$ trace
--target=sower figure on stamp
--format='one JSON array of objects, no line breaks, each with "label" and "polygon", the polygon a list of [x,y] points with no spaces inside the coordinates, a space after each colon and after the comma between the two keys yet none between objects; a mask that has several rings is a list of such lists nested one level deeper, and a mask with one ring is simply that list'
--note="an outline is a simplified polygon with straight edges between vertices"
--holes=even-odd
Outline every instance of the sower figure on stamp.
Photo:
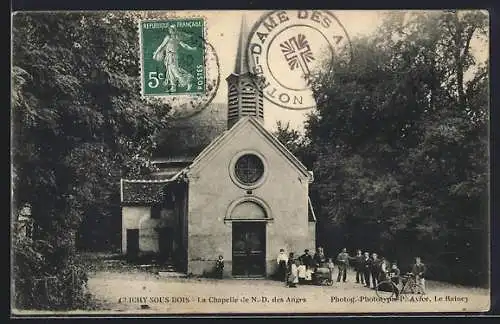
[{"label": "sower figure on stamp", "polygon": [[343,282],[346,282],[347,270],[347,268],[349,264],[349,258],[350,258],[346,248],[343,248],[341,252],[339,253],[337,257],[337,261],[339,269],[339,272],[337,278],[337,282],[340,282],[341,278]]},{"label": "sower figure on stamp", "polygon": [[280,250],[279,254],[277,258],[278,268],[278,280],[282,281],[286,281],[287,265],[288,261],[288,257],[284,249],[280,249]]},{"label": "sower figure on stamp", "polygon": [[177,31],[176,26],[172,24],[168,28],[168,33],[162,42],[155,51],[153,55],[153,59],[163,63],[165,67],[165,78],[164,85],[169,87],[169,92],[175,92],[178,85],[186,88],[186,92],[190,90],[192,86],[193,75],[188,72],[179,66],[178,57],[178,48],[180,46],[188,50],[195,50],[195,47],[192,47],[185,43],[181,38],[184,34]]},{"label": "sower figure on stamp", "polygon": [[365,283],[365,287],[371,288],[370,287],[370,277],[372,264],[372,260],[370,259],[369,252],[365,252],[362,261],[362,266],[364,279]]},{"label": "sower figure on stamp", "polygon": [[425,274],[427,269],[426,268],[425,264],[421,262],[421,258],[416,256],[415,260],[415,264],[413,264],[412,269],[412,273],[415,277],[417,284],[420,286],[422,294],[425,294]]}]

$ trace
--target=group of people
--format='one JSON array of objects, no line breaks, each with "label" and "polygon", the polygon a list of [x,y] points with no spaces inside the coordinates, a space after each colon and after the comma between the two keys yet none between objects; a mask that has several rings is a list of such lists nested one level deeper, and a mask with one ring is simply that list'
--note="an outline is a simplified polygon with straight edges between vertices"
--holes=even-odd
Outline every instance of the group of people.
[{"label": "group of people", "polygon": [[331,259],[327,259],[322,247],[318,247],[317,251],[313,256],[308,249],[305,249],[304,254],[298,257],[292,252],[287,255],[283,248],[280,251],[277,259],[278,265],[278,276],[280,280],[285,281],[287,287],[297,287],[297,284],[307,284],[312,283],[312,276],[315,271],[326,264],[327,267],[331,268],[331,276],[333,272],[334,265]]},{"label": "group of people", "polygon": [[[401,281],[401,273],[397,261],[390,262],[384,257],[379,256],[377,253],[373,253],[365,252],[358,250],[357,255],[353,258],[354,262],[354,268],[356,272],[356,283],[360,283],[369,288],[376,288],[379,283],[389,279],[398,287]],[[421,292],[425,294],[425,283],[426,265],[422,262],[420,257],[417,256],[411,267],[411,273],[415,278],[416,282],[420,287]]]},{"label": "group of people", "polygon": [[[380,256],[376,253],[363,252],[358,249],[356,256],[352,257],[348,253],[346,247],[342,249],[335,259],[326,257],[322,247],[318,247],[314,257],[307,248],[300,257],[295,257],[294,252],[288,254],[281,248],[277,259],[278,267],[278,275],[280,279],[284,281],[288,287],[295,287],[299,284],[308,284],[312,283],[312,277],[313,273],[322,269],[328,269],[329,280],[334,281],[334,267],[338,267],[336,282],[346,282],[347,278],[347,272],[351,264],[355,272],[356,283],[361,284],[369,288],[376,288],[379,282],[390,279],[397,285],[399,285],[401,272],[396,261],[390,262],[385,258]],[[416,257],[415,262],[412,266],[411,271],[415,278],[423,293],[425,293],[425,280],[426,266],[422,262],[420,257]]]}]

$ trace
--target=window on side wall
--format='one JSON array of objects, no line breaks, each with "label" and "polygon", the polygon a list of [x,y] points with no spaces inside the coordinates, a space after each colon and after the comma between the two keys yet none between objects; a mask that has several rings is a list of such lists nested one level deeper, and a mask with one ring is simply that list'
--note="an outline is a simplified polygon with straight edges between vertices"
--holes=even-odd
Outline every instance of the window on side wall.
[{"label": "window on side wall", "polygon": [[160,219],[161,217],[161,206],[157,205],[155,205],[151,207],[151,219]]}]

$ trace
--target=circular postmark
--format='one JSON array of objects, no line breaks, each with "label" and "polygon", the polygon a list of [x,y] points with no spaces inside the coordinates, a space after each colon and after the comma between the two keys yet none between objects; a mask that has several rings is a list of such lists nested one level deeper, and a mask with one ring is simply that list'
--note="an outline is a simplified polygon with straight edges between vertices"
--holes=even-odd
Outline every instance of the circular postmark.
[{"label": "circular postmark", "polygon": [[139,21],[140,30],[141,88],[142,98],[148,102],[158,104],[164,104],[170,107],[169,115],[173,118],[186,118],[198,113],[209,105],[215,96],[220,83],[220,66],[218,57],[214,48],[210,43],[206,41],[205,22],[202,18],[170,18],[166,19],[144,20]]},{"label": "circular postmark", "polygon": [[311,77],[334,60],[341,53],[347,52],[349,59],[352,55],[352,51],[349,37],[344,27],[335,15],[327,10],[289,10],[285,11],[272,11],[261,18],[254,26],[249,36],[247,51],[248,70],[257,76],[265,98],[276,105],[288,109],[300,110],[312,108],[316,105],[311,87]]}]

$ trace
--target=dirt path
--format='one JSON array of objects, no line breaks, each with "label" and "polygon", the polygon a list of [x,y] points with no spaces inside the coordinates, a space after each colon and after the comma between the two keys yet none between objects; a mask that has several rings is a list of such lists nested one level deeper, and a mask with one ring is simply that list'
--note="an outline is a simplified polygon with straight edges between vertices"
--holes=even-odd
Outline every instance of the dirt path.
[{"label": "dirt path", "polygon": [[167,314],[190,313],[341,313],[404,312],[413,311],[422,312],[445,311],[453,312],[468,311],[486,311],[489,307],[489,293],[487,289],[465,287],[436,282],[428,282],[427,292],[426,296],[414,295],[405,296],[404,300],[392,301],[379,299],[373,290],[363,287],[359,284],[354,283],[353,272],[349,275],[347,283],[336,283],[332,286],[301,286],[297,288],[288,288],[279,282],[267,280],[222,280],[166,278],[147,272],[124,272],[98,271],[90,276],[89,285],[90,292],[105,304],[106,312],[131,313],[156,313]]}]

